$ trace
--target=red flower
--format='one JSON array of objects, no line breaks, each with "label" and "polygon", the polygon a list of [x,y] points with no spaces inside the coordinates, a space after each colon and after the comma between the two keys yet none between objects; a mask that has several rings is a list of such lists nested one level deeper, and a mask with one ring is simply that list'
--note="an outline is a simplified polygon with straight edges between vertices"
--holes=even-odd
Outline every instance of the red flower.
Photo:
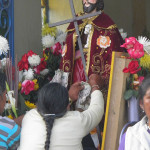
[{"label": "red flower", "polygon": [[41,71],[45,69],[47,64],[45,60],[45,58],[41,58],[41,61],[39,65],[34,68],[35,72],[38,74],[40,74],[40,70]]},{"label": "red flower", "polygon": [[131,61],[128,66],[128,68],[124,68],[123,71],[125,73],[129,73],[134,74],[141,70],[141,66],[140,68],[138,61]]},{"label": "red flower", "polygon": [[27,55],[28,57],[34,55],[32,54],[36,55],[38,55],[31,50],[30,51],[28,51]]},{"label": "red flower", "polygon": [[28,58],[27,54],[24,54],[22,57],[21,61],[18,63],[19,71],[24,70],[22,69],[28,70],[29,65],[28,62]]},{"label": "red flower", "polygon": [[62,54],[62,50],[61,45],[58,41],[54,46],[51,47],[53,51],[52,51],[54,55],[58,55]]},{"label": "red flower", "polygon": [[25,95],[27,95],[32,91],[34,90],[34,82],[29,80],[25,80],[22,84],[22,86],[21,93],[25,93]]}]

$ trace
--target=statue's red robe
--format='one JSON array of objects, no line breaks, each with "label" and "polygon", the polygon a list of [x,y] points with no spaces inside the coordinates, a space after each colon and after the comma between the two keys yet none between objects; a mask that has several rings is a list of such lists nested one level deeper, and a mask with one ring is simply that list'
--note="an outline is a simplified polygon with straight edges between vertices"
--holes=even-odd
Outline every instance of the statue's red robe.
[{"label": "statue's red robe", "polygon": [[[97,16],[95,16],[89,19],[85,19],[81,21],[78,21],[79,29],[80,33],[83,34],[85,26],[88,24],[92,24],[92,28],[90,33],[89,44],[88,48],[84,48],[83,50],[86,62],[86,72],[88,76],[89,76],[94,73],[99,74],[104,78],[106,82],[104,82],[108,85],[109,76],[110,72],[111,62],[112,51],[122,51],[122,47],[121,49],[120,46],[123,42],[123,40],[119,32],[117,27],[108,15],[106,15],[103,11],[103,13]],[[75,30],[74,23],[71,23],[67,29],[68,35],[67,33],[66,44],[66,50],[65,48],[66,53],[61,62],[60,68],[64,71],[66,72],[70,72],[70,84],[77,81],[85,81],[85,79],[82,62],[81,58],[75,59],[75,53],[77,49],[77,38]],[[103,42],[101,44],[100,39],[102,42],[102,38],[106,38],[104,39],[108,41],[106,42],[107,43]],[[103,46],[105,46],[108,48],[103,48]],[[82,35],[81,38],[83,37]],[[110,47],[109,45],[110,42]]]}]

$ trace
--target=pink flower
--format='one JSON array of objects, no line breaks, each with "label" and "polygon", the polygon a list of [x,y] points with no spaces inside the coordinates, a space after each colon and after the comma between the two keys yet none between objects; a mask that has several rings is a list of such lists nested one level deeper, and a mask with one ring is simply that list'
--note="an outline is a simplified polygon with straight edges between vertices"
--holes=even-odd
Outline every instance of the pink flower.
[{"label": "pink flower", "polygon": [[34,90],[34,82],[30,80],[25,80],[22,84],[22,86],[21,93],[25,93],[25,95],[27,95],[32,91]]},{"label": "pink flower", "polygon": [[138,42],[136,42],[133,48],[131,48],[127,50],[131,58],[138,59],[136,58],[141,58],[144,54],[143,45]]},{"label": "pink flower", "polygon": [[62,54],[62,50],[61,45],[58,41],[54,46],[50,47],[52,48],[52,51],[54,55],[58,55]]},{"label": "pink flower", "polygon": [[140,86],[143,80],[144,80],[144,76],[140,76],[138,79],[139,81]]},{"label": "pink flower", "polygon": [[122,45],[120,46],[125,48],[127,49],[130,49],[134,47],[134,45],[138,42],[135,37],[128,37],[130,38],[125,38],[125,43]]}]

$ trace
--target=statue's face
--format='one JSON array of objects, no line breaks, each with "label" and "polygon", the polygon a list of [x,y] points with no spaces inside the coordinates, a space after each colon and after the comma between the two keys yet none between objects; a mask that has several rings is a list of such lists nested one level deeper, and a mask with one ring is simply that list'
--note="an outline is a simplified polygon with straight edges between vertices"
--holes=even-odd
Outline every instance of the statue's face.
[{"label": "statue's face", "polygon": [[85,13],[90,13],[97,8],[96,7],[97,0],[82,0],[83,4],[83,9]]}]

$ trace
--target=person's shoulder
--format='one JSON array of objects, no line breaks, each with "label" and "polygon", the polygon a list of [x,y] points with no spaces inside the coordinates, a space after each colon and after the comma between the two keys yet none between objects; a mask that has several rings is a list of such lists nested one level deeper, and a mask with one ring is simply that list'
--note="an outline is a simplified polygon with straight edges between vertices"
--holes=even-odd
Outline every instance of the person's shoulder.
[{"label": "person's shoulder", "polygon": [[109,17],[106,13],[102,12],[93,22],[95,25],[101,28],[111,29],[112,28],[116,28],[116,24],[114,22],[111,18],[112,17]]},{"label": "person's shoulder", "polygon": [[136,133],[143,128],[144,128],[144,127],[146,123],[147,118],[145,115],[143,118],[134,125],[128,128],[127,131],[127,132],[131,132],[134,133],[135,132]]},{"label": "person's shoulder", "polygon": [[0,125],[7,128],[11,129],[14,128],[15,124],[16,125],[15,121],[7,117],[0,117]]},{"label": "person's shoulder", "polygon": [[41,117],[37,110],[38,109],[31,109],[30,111],[26,112],[25,116],[23,120],[28,120],[29,119],[34,120],[34,119],[38,120],[42,118]]}]

